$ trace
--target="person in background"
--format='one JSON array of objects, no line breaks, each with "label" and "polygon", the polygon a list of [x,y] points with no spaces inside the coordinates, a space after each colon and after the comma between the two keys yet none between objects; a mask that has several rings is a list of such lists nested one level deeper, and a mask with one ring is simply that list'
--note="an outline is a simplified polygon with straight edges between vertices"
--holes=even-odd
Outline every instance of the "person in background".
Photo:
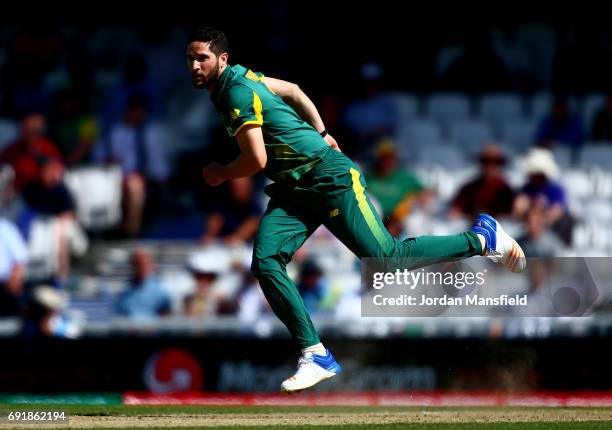
[{"label": "person in background", "polygon": [[64,167],[61,161],[54,158],[40,157],[38,161],[40,177],[28,185],[23,191],[24,200],[29,207],[38,214],[46,216],[65,217],[75,218],[75,203],[71,193],[63,181]]},{"label": "person in background", "polygon": [[565,190],[555,179],[559,173],[559,169],[555,161],[553,153],[545,148],[536,147],[532,149],[523,161],[523,167],[527,175],[527,181],[516,197],[513,204],[513,216],[518,219],[526,219],[531,207],[541,208],[546,222],[563,241],[567,245],[571,245],[572,235],[573,219],[568,209]]},{"label": "person in background", "polygon": [[150,319],[167,315],[170,311],[171,307],[170,298],[165,285],[155,271],[155,265],[151,252],[144,248],[139,248],[133,251],[131,263],[132,263],[133,276],[126,290],[120,295],[115,304],[115,310],[119,315],[135,319]]},{"label": "person in background", "polygon": [[593,140],[598,141],[612,141],[612,92],[607,94],[605,105],[601,107],[595,116],[591,128],[591,135]]},{"label": "person in background", "polygon": [[45,137],[45,133],[46,120],[41,114],[35,113],[30,113],[24,117],[21,123],[21,133],[17,141],[6,148],[0,155],[0,164],[6,163],[11,165],[15,173],[15,188],[18,192],[33,182],[37,181],[40,176],[40,167],[39,160],[41,157],[61,160],[61,154],[55,144]]},{"label": "person in background", "polygon": [[528,211],[525,222],[526,231],[524,235],[516,240],[524,250],[526,257],[553,257],[558,256],[565,246],[561,240],[555,234],[550,231],[546,216],[546,210],[541,206],[534,206]]},{"label": "person in background", "polygon": [[541,119],[537,131],[536,140],[540,146],[551,147],[555,144],[559,143],[567,145],[575,150],[579,148],[584,139],[584,128],[579,116],[570,110],[568,99],[564,96],[556,96],[553,101],[549,115]]},{"label": "person in background", "polygon": [[195,285],[193,293],[184,298],[184,305],[183,314],[189,317],[202,317],[213,316],[221,312],[224,305],[224,298],[214,288],[216,281],[223,271],[227,269],[228,261],[225,254],[211,250],[208,251],[198,252],[190,256],[188,263],[188,267],[195,281]]},{"label": "person in background", "polygon": [[78,322],[66,316],[63,312],[67,306],[67,301],[65,296],[60,291],[50,286],[42,285],[34,288],[23,317],[23,321],[21,331],[22,336],[28,338],[45,337],[78,338],[82,332],[82,328]]},{"label": "person in background", "polygon": [[249,176],[228,181],[229,195],[223,199],[218,199],[206,222],[204,235],[201,239],[202,243],[207,244],[219,239],[229,245],[243,243],[251,241],[258,228],[262,210],[254,192],[254,180]]},{"label": "person in background", "polygon": [[449,216],[452,220],[461,217],[471,218],[481,213],[489,213],[495,216],[509,215],[512,211],[512,203],[514,199],[514,192],[504,177],[504,167],[506,163],[506,158],[502,148],[494,144],[488,144],[482,150],[478,159],[480,171],[477,177],[462,186],[452,201]]},{"label": "person in background", "polygon": [[20,311],[20,302],[23,296],[24,291],[23,287],[28,256],[26,245],[21,235],[15,225],[8,220],[0,217],[0,317],[18,315]]},{"label": "person in background", "polygon": [[323,309],[323,304],[329,289],[328,283],[321,268],[314,260],[308,259],[302,263],[300,270],[299,279],[297,283],[298,290],[309,313],[314,314],[321,312]]},{"label": "person in background", "polygon": [[170,172],[164,149],[163,137],[158,128],[149,122],[148,101],[144,96],[133,96],[129,101],[123,120],[113,125],[109,133],[107,151],[103,156],[107,161],[115,163],[121,166],[124,177],[124,197],[125,217],[123,225],[123,232],[130,237],[135,237],[139,235],[142,226],[145,202],[154,208],[156,202],[164,196],[165,184]]},{"label": "person in background", "polygon": [[37,217],[50,218],[55,220],[55,227],[52,239],[58,242],[55,247],[58,251],[57,257],[58,261],[56,277],[53,281],[60,285],[68,279],[70,272],[70,256],[71,250],[80,255],[84,254],[88,245],[88,241],[76,219],[76,206],[73,196],[63,181],[64,167],[59,159],[41,157],[39,160],[40,176],[38,180],[28,185],[23,191],[24,200],[30,216],[30,221],[35,221]]},{"label": "person in background", "polygon": [[405,218],[409,215],[414,204],[427,205],[432,195],[411,172],[398,166],[398,159],[394,143],[389,139],[383,139],[377,146],[375,151],[376,157],[373,171],[368,174],[368,191],[379,204],[386,227],[393,236],[397,236],[402,231]]}]

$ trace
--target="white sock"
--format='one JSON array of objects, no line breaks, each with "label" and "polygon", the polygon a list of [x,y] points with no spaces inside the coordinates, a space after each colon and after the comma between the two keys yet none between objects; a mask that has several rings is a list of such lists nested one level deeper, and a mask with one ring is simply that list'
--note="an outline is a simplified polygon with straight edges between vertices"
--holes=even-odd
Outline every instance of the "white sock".
[{"label": "white sock", "polygon": [[322,343],[318,343],[318,344],[313,345],[306,348],[302,349],[302,354],[309,352],[319,355],[324,355],[326,354],[326,350]]},{"label": "white sock", "polygon": [[486,240],[484,236],[485,235],[479,234],[476,235],[479,237],[482,247],[482,252],[483,256],[485,254],[486,246]]}]

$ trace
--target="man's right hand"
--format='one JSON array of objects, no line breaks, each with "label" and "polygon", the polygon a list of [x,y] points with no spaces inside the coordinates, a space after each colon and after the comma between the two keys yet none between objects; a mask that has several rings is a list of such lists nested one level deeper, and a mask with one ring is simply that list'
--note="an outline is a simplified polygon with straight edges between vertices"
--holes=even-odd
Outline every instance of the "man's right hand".
[{"label": "man's right hand", "polygon": [[217,163],[211,163],[203,169],[203,176],[205,181],[211,186],[217,186],[223,183],[225,179],[222,174],[224,167]]}]

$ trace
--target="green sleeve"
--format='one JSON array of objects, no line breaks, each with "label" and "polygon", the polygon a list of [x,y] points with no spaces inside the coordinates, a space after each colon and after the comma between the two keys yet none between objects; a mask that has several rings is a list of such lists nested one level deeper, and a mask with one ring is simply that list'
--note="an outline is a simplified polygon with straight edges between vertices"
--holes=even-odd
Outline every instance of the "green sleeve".
[{"label": "green sleeve", "polygon": [[252,124],[263,125],[263,117],[262,112],[263,108],[261,100],[257,93],[246,85],[241,84],[230,88],[227,100],[231,129],[234,136],[246,125]]}]

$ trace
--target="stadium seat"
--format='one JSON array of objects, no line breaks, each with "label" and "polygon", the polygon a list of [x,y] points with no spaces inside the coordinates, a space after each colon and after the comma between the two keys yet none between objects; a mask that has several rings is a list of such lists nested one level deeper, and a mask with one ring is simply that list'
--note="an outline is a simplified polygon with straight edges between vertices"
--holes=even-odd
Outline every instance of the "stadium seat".
[{"label": "stadium seat", "polygon": [[463,121],[453,124],[450,129],[450,134],[451,140],[455,141],[463,150],[472,155],[478,152],[484,144],[493,140],[494,136],[491,126],[487,122],[476,120],[472,120],[468,121]]},{"label": "stadium seat", "polygon": [[553,148],[553,152],[555,160],[560,168],[563,170],[570,168],[572,165],[572,152],[570,148],[566,146],[558,145]]},{"label": "stadium seat", "polygon": [[59,243],[58,238],[61,230],[65,232],[65,237],[68,241],[70,253],[81,257],[88,250],[88,241],[78,224],[72,220],[62,220],[52,217],[36,217],[29,226],[27,243],[28,251],[28,261],[27,272],[29,280],[35,280],[48,279],[52,277],[57,273],[59,266]]},{"label": "stadium seat", "polygon": [[[574,248],[581,253],[576,255],[591,256],[600,255],[610,247],[610,234],[606,224],[604,224],[595,222],[577,223],[573,229],[573,238]],[[595,254],[590,254],[591,251]]]},{"label": "stadium seat", "polygon": [[437,93],[429,96],[425,101],[425,114],[427,118],[437,121],[445,125],[453,122],[467,119],[470,115],[470,100],[466,95],[455,93]]},{"label": "stadium seat", "polygon": [[18,124],[14,121],[6,118],[0,118],[0,151],[5,147],[15,141],[19,134],[19,128]]},{"label": "stadium seat", "polygon": [[458,169],[466,167],[467,161],[464,154],[457,145],[451,144],[448,142],[441,142],[440,144],[434,145],[429,145],[425,147],[419,148],[418,155],[419,164],[429,166],[438,165],[448,169]]},{"label": "stadium seat", "polygon": [[500,139],[507,144],[513,149],[523,151],[527,149],[533,145],[535,138],[537,123],[532,120],[522,120],[518,119],[516,120],[511,120],[500,124]]},{"label": "stadium seat", "polygon": [[383,98],[387,99],[390,103],[394,105],[398,120],[400,122],[414,118],[419,115],[419,104],[417,96],[413,94],[397,92],[384,94]]},{"label": "stadium seat", "polygon": [[481,118],[489,121],[497,125],[511,121],[515,121],[520,120],[523,116],[523,111],[522,100],[517,94],[503,93],[498,93],[496,94],[485,94],[480,100],[478,112]]},{"label": "stadium seat", "polygon": [[119,222],[121,217],[122,174],[120,167],[88,167],[69,171],[66,175],[65,180],[68,187],[73,194],[77,208],[77,219],[87,230],[102,230],[113,227]]},{"label": "stadium seat", "polygon": [[600,108],[601,108],[605,105],[606,99],[605,94],[590,94],[585,96],[582,100],[581,107],[581,116],[585,129],[586,135],[590,135],[590,134],[595,116]]},{"label": "stadium seat", "polygon": [[593,179],[594,189],[594,194],[599,197],[608,199],[612,198],[612,173],[599,169],[594,169],[591,175]]},{"label": "stadium seat", "polygon": [[528,103],[527,117],[533,121],[540,121],[544,117],[549,114],[552,101],[552,94],[542,92],[532,95]]},{"label": "stadium seat", "polygon": [[397,143],[398,156],[403,160],[414,160],[416,156],[417,158],[421,148],[428,148],[435,145],[439,145],[442,140],[442,134],[440,129],[434,121],[415,119],[404,123],[396,137]]},{"label": "stadium seat", "polygon": [[608,145],[599,143],[586,143],[583,147],[581,153],[581,164],[587,168],[591,168],[595,166],[599,166],[603,169],[612,169],[612,145]]},{"label": "stadium seat", "polygon": [[597,222],[604,223],[608,226],[611,220],[612,222],[612,206],[610,203],[609,199],[600,198],[594,197],[595,198],[587,199],[584,203],[584,208],[583,215],[584,219],[588,222]]},{"label": "stadium seat", "polygon": [[589,175],[586,171],[578,169],[565,170],[559,180],[566,190],[567,194],[580,199],[594,195],[594,185]]}]

